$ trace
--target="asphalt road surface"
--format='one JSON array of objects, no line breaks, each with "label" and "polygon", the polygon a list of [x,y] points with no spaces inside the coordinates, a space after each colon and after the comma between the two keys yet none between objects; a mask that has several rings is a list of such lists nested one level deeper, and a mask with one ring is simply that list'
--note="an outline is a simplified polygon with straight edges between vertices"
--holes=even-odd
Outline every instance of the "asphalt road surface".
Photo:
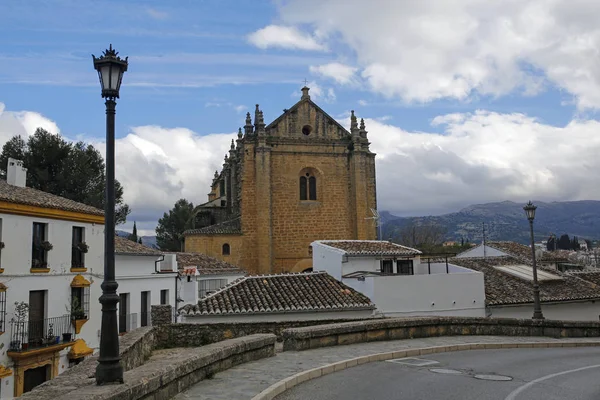
[{"label": "asphalt road surface", "polygon": [[303,383],[278,396],[275,400],[372,400],[430,400],[434,399],[463,400],[600,400],[600,347],[580,348],[483,350],[478,350],[433,354],[411,358],[372,363],[354,367]]}]

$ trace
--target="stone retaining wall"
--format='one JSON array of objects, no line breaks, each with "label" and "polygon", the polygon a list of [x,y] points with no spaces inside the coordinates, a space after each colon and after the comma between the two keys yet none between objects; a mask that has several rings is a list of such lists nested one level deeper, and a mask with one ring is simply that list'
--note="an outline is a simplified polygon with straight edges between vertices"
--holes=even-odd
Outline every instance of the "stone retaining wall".
[{"label": "stone retaining wall", "polygon": [[125,384],[100,386],[95,385],[94,375],[96,360],[90,359],[58,376],[58,377],[39,386],[22,397],[27,400],[67,399],[72,400],[135,400],[142,399],[167,400],[199,381],[211,377],[216,373],[239,364],[275,355],[274,345],[277,339],[274,335],[264,334],[233,339],[201,347],[164,350],[155,351],[144,364],[124,373]]},{"label": "stone retaining wall", "polygon": [[283,333],[283,351],[293,350],[297,351],[323,347],[374,341],[393,340],[438,336],[467,335],[528,336],[545,336],[557,338],[574,337],[600,337],[600,322],[557,321],[549,320],[537,321],[531,320],[479,318],[443,317],[433,317],[431,318],[400,318],[341,323],[317,326],[285,329]]}]

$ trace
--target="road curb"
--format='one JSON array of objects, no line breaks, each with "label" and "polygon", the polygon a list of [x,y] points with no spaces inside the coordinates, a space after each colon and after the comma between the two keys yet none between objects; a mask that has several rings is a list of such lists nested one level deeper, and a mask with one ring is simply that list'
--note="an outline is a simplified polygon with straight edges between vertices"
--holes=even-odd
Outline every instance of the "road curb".
[{"label": "road curb", "polygon": [[380,353],[353,358],[326,365],[301,372],[279,381],[252,398],[252,400],[271,400],[280,394],[301,383],[352,367],[372,362],[383,361],[398,358],[418,356],[437,353],[471,350],[494,349],[535,348],[585,347],[593,347],[600,346],[600,341],[588,342],[566,342],[549,341],[547,342],[532,342],[512,343],[508,342],[488,343],[472,343],[416,348]]}]

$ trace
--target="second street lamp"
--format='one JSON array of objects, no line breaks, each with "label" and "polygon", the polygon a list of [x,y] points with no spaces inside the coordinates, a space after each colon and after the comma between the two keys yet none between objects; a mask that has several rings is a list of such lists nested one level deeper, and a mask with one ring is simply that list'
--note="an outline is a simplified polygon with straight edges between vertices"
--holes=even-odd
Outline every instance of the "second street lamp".
[{"label": "second street lamp", "polygon": [[123,369],[120,364],[118,328],[117,323],[117,306],[119,299],[117,292],[118,284],[115,278],[114,242],[115,238],[115,117],[116,99],[119,98],[119,93],[122,77],[128,66],[127,58],[121,59],[111,45],[99,58],[93,57],[94,67],[98,72],[102,90],[100,95],[106,99],[106,181],[104,214],[105,212],[105,250],[104,279],[101,286],[102,294],[99,300],[102,305],[102,313],[100,347],[96,377],[96,384],[123,383]]},{"label": "second street lamp", "polygon": [[544,319],[541,309],[539,283],[538,285],[537,272],[536,257],[534,237],[533,224],[537,207],[530,201],[523,208],[526,214],[530,227],[530,238],[532,251],[533,273],[533,288],[534,306],[534,310],[533,319]]}]

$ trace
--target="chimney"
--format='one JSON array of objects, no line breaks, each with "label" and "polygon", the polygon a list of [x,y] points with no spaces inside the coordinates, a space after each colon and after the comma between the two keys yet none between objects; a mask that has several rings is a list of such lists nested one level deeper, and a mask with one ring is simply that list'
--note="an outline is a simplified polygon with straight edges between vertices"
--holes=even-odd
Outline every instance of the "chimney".
[{"label": "chimney", "polygon": [[7,183],[15,186],[22,187],[26,187],[26,175],[27,169],[23,167],[23,162],[20,160],[18,160],[11,158],[8,159],[7,174]]}]

